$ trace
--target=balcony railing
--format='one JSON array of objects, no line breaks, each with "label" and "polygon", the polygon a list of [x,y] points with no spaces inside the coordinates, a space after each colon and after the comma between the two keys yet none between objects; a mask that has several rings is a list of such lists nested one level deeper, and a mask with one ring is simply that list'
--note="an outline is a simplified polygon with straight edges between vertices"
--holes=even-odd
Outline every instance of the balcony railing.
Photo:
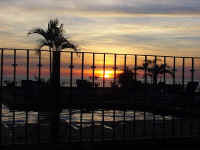
[{"label": "balcony railing", "polygon": [[[60,86],[59,98],[61,110],[59,113],[60,120],[58,124],[59,128],[57,138],[59,143],[107,141],[132,141],[136,139],[144,140],[149,139],[171,137],[195,137],[200,135],[200,113],[199,109],[200,103],[200,96],[199,89],[197,85],[200,79],[200,57],[185,57],[131,54],[98,53],[86,52],[81,52],[61,51]],[[24,144],[49,143],[51,135],[50,121],[51,115],[51,108],[48,108],[51,102],[51,95],[52,89],[49,88],[49,80],[51,75],[52,65],[52,52],[48,50],[20,49],[14,49],[0,48],[0,82],[1,90],[0,125],[1,145]],[[168,67],[173,73],[169,74],[167,68],[157,75],[156,84],[152,76],[148,71],[149,67],[144,68],[144,64],[150,61],[157,66],[163,65]],[[133,73],[132,80],[140,86],[125,87],[119,83],[119,76],[128,69]],[[142,67],[145,69],[137,69]]]}]

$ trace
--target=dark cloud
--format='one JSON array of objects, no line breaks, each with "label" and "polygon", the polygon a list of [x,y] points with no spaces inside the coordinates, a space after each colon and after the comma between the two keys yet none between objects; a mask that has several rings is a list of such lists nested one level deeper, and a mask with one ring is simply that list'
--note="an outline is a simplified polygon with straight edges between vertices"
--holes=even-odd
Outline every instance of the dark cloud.
[{"label": "dark cloud", "polygon": [[51,13],[55,12],[60,13],[66,12],[67,13],[78,13],[84,15],[117,15],[150,14],[200,14],[200,1],[198,0],[142,0],[125,0],[127,1],[121,0],[99,0],[95,1],[87,0],[74,0],[70,1],[62,0],[44,0],[40,1],[32,0],[8,0],[4,1],[0,1],[0,8],[17,8],[24,11],[31,12],[47,12]]}]

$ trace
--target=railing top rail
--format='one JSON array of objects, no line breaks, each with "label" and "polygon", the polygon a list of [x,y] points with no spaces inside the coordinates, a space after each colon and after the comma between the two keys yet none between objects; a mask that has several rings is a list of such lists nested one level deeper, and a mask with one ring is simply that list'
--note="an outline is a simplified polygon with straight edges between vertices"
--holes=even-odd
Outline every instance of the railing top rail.
[{"label": "railing top rail", "polygon": [[[66,52],[79,53],[91,54],[102,55],[104,54],[109,55],[121,55],[125,56],[123,55],[131,56],[129,55],[133,56],[144,57],[146,56],[151,57],[165,57],[168,58],[166,57],[170,58],[168,57],[175,58],[187,58],[185,59],[189,58],[200,59],[200,57],[194,56],[180,56],[164,55],[159,55],[145,54],[129,53],[116,53],[100,52],[96,52],[80,51],[75,51],[63,50],[59,52],[64,52],[68,53]],[[38,50],[40,51],[49,52],[52,50],[42,49],[43,50],[37,49],[32,49],[16,48],[0,48],[0,50],[6,50],[10,51],[8,50],[13,51],[13,50],[22,51],[37,51],[35,50],[39,51]]]}]

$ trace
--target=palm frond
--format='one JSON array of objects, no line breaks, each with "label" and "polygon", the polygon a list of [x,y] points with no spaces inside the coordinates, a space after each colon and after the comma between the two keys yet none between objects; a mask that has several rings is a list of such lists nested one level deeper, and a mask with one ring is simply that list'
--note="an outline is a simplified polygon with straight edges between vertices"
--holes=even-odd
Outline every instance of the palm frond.
[{"label": "palm frond", "polygon": [[38,49],[40,49],[44,47],[45,46],[47,46],[51,48],[52,47],[51,43],[50,43],[47,41],[43,39],[40,39],[38,43],[40,43],[38,45]]},{"label": "palm frond", "polygon": [[48,35],[46,31],[44,29],[40,28],[34,28],[36,29],[32,29],[32,30],[28,32],[28,35],[34,34],[38,34],[45,38],[47,41],[48,39]]},{"label": "palm frond", "polygon": [[78,51],[78,49],[76,45],[68,41],[64,44],[63,43],[62,49],[69,48],[73,49],[74,51]]},{"label": "palm frond", "polygon": [[76,51],[78,50],[76,45],[69,41],[64,35],[64,31],[63,24],[59,25],[59,20],[57,19],[53,19],[48,22],[48,26],[47,30],[45,30],[41,28],[36,28],[27,33],[29,34],[27,35],[33,34],[37,34],[41,35],[44,39],[39,41],[39,49],[40,49],[44,46],[49,46],[49,47],[54,49],[55,50],[60,50],[66,48],[70,48]]}]

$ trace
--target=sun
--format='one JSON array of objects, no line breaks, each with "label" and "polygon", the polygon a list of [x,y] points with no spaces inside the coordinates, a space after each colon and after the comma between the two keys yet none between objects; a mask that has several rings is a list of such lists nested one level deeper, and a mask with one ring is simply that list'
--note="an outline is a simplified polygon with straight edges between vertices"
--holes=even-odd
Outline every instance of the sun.
[{"label": "sun", "polygon": [[[110,69],[111,70],[105,70],[105,73],[104,71],[99,69],[100,70],[96,70],[95,73],[97,77],[109,79],[114,78],[114,74],[115,74],[114,70]],[[116,73],[116,75],[122,72],[121,70],[117,70]]]},{"label": "sun", "polygon": [[109,74],[105,74],[104,77],[106,78],[110,78],[110,75]]},{"label": "sun", "polygon": [[114,71],[110,70],[105,70],[105,72],[102,70],[96,70],[96,72],[95,72],[97,76],[103,78],[103,77],[106,78],[112,78],[114,75]]},{"label": "sun", "polygon": [[104,78],[111,78],[113,76],[114,72],[110,70],[106,70],[104,76]]}]

